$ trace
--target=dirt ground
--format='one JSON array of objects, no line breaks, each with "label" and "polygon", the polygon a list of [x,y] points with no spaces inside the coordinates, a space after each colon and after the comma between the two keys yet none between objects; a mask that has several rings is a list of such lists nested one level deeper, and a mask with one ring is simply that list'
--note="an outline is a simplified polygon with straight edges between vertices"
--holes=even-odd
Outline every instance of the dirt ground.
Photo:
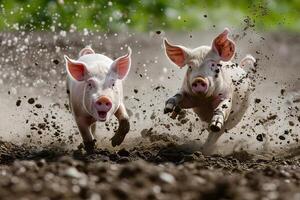
[{"label": "dirt ground", "polygon": [[216,155],[205,157],[199,152],[189,152],[183,147],[172,144],[153,144],[149,146],[140,146],[129,149],[122,149],[116,152],[112,152],[106,149],[98,149],[96,153],[91,155],[86,155],[80,150],[66,153],[58,148],[46,149],[40,151],[24,146],[18,146],[8,143],[1,143],[0,157],[2,165],[0,167],[0,189],[1,199],[95,199],[240,199],[299,199],[300,173],[300,158],[294,158],[286,159],[273,157],[272,159],[258,158],[244,151],[237,152],[226,156]]},{"label": "dirt ground", "polygon": [[[233,36],[237,44],[237,63],[246,53],[250,53],[259,60],[255,69],[247,69],[253,78],[253,91],[251,104],[241,123],[220,139],[214,155],[205,157],[201,152],[201,144],[207,135],[206,125],[201,123],[192,112],[187,111],[174,120],[162,114],[165,100],[176,92],[180,86],[185,70],[180,70],[171,65],[163,53],[162,38],[167,36],[170,41],[192,47],[208,44],[217,31],[198,33],[176,33],[152,32],[146,35],[130,33],[106,35],[97,33],[22,33],[0,33],[0,113],[1,117],[0,128],[0,199],[155,199],[287,199],[296,200],[300,199],[300,150],[299,146],[300,120],[299,104],[300,100],[300,60],[298,54],[300,46],[300,35],[281,32],[261,34],[251,30],[246,31],[233,29]],[[115,58],[125,53],[128,45],[133,49],[133,65],[129,76],[125,82],[125,101],[131,117],[131,129],[123,144],[115,149],[111,147],[110,140],[117,125],[115,119],[97,126],[97,150],[94,154],[86,155],[80,146],[81,140],[79,134],[68,108],[65,86],[65,73],[63,54],[76,58],[79,51],[86,45],[91,45],[98,52]]]}]

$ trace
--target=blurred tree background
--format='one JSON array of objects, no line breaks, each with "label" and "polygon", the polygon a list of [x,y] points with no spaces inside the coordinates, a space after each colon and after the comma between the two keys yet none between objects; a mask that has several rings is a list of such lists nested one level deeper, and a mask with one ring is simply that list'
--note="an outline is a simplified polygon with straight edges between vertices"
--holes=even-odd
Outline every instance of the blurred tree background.
[{"label": "blurred tree background", "polygon": [[100,0],[80,0],[76,1],[70,0],[0,0],[0,30],[5,31],[15,31],[22,30],[31,31],[35,30],[48,31],[46,30],[56,31],[60,30],[81,31],[85,29],[96,31],[112,32],[119,31],[125,31],[129,29],[137,31],[166,30],[187,31],[209,29],[216,26],[236,26],[244,23],[248,26],[255,26],[256,29],[265,31],[270,30],[282,29],[296,31],[300,31],[300,0],[197,0],[123,0],[116,1]]}]

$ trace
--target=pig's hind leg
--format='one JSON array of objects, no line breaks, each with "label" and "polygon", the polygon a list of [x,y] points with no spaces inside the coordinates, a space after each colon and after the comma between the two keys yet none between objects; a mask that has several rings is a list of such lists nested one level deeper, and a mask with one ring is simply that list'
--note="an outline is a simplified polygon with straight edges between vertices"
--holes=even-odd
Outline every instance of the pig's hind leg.
[{"label": "pig's hind leg", "polygon": [[224,132],[223,128],[222,130],[218,131],[219,132],[215,132],[209,131],[209,132],[208,136],[204,144],[203,145],[202,151],[204,155],[211,155],[213,152],[215,148],[215,145],[218,139]]},{"label": "pig's hind leg", "polygon": [[115,134],[111,139],[112,146],[114,147],[121,144],[125,138],[126,134],[129,132],[130,128],[129,116],[128,115],[125,107],[124,104],[121,104],[115,114],[115,115],[119,122],[119,126],[118,129]]}]

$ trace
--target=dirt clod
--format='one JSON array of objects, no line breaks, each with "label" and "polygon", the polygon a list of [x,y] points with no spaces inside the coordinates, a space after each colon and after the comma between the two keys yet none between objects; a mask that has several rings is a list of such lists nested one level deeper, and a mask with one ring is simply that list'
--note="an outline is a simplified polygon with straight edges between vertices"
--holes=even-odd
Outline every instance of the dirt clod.
[{"label": "dirt clod", "polygon": [[35,99],[33,98],[29,98],[28,101],[29,104],[34,104],[35,103]]}]

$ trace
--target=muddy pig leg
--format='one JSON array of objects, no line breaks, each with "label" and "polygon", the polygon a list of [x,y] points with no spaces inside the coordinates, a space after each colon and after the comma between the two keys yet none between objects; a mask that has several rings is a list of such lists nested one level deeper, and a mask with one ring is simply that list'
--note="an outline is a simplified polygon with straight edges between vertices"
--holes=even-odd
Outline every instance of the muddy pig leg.
[{"label": "muddy pig leg", "polygon": [[114,147],[121,144],[125,138],[126,134],[129,132],[130,128],[129,116],[128,115],[125,107],[123,103],[122,103],[119,107],[115,114],[115,115],[119,122],[119,126],[118,129],[115,134],[111,139],[112,146]]},{"label": "muddy pig leg", "polygon": [[178,113],[179,113],[181,109],[187,109],[195,107],[196,105],[192,100],[192,98],[188,95],[182,92],[180,92],[171,97],[166,101],[164,110],[164,114],[172,112],[172,116],[175,115],[175,118]]},{"label": "muddy pig leg", "polygon": [[232,103],[231,98],[226,98],[228,99],[223,100],[217,107],[214,111],[214,113],[209,127],[212,132],[219,132],[222,128],[224,125],[224,124],[228,118],[231,111]]},{"label": "muddy pig leg", "polygon": [[94,150],[96,141],[95,140],[93,136],[93,135],[90,130],[91,128],[91,126],[94,122],[91,117],[83,117],[75,116],[75,120],[77,124],[79,131],[83,140],[84,146],[85,149],[87,153],[92,153]]},{"label": "muddy pig leg", "polygon": [[215,145],[218,139],[224,132],[223,128],[222,130],[218,131],[219,132],[215,132],[209,131],[209,132],[208,136],[203,146],[203,150],[202,151],[204,155],[211,155],[213,152],[215,148]]},{"label": "muddy pig leg", "polygon": [[209,128],[209,134],[203,146],[203,153],[207,155],[211,154],[213,151],[215,147],[215,145],[218,139],[225,131],[224,124],[228,118],[229,115],[231,111],[231,108],[232,102],[230,98],[223,100],[217,107],[214,111],[214,114],[211,121]]},{"label": "muddy pig leg", "polygon": [[95,137],[96,127],[96,123],[93,123],[93,125],[92,123],[90,127],[92,135]]}]

